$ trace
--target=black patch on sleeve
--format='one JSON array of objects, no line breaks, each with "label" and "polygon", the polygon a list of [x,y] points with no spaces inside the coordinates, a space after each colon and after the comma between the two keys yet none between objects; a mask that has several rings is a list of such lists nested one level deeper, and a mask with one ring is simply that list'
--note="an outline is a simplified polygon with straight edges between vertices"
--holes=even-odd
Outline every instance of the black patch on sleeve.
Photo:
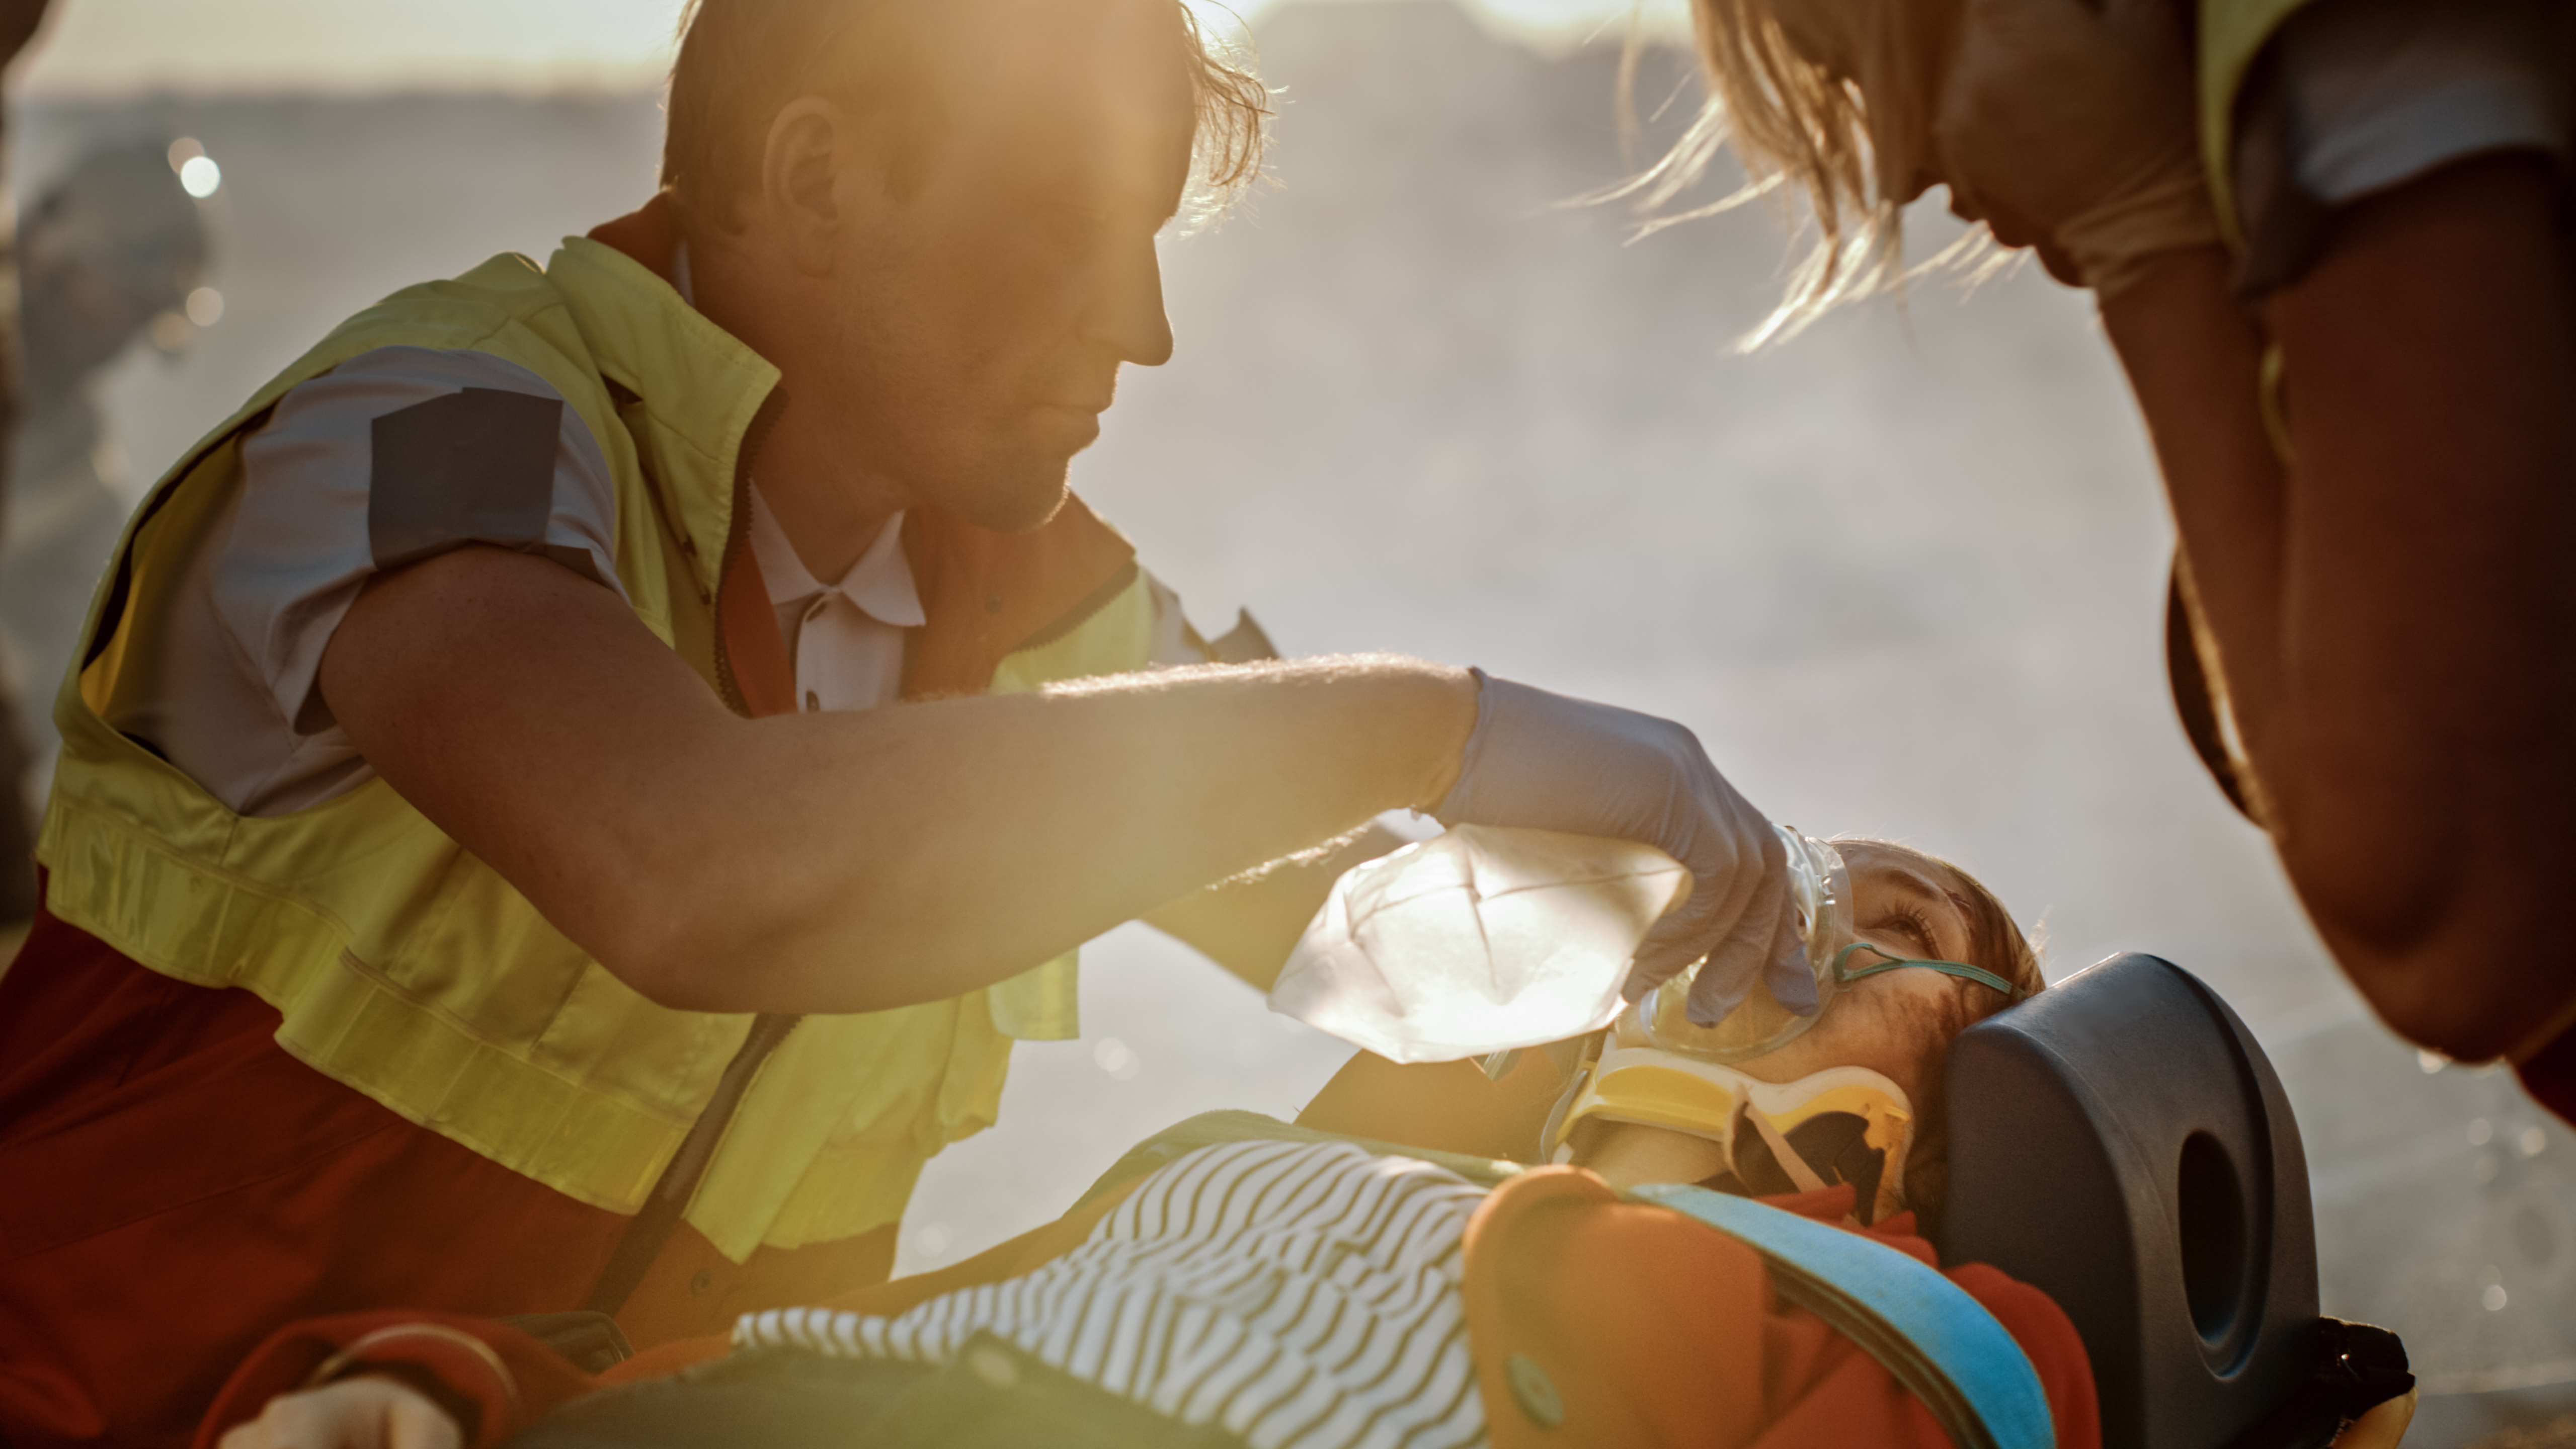
[{"label": "black patch on sleeve", "polygon": [[502,389],[470,388],[373,419],[368,531],[375,567],[390,570],[466,544],[486,544],[532,553],[546,553],[545,532],[552,510],[555,465],[563,402]]}]

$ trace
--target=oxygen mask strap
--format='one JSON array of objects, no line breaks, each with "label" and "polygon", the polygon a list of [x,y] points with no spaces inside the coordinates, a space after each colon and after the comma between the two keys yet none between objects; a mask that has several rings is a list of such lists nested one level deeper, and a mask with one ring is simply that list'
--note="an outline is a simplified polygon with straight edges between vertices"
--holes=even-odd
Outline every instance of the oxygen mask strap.
[{"label": "oxygen mask strap", "polygon": [[[1892,970],[1917,967],[1931,969],[1991,988],[2013,1000],[2020,1000],[2021,993],[2015,985],[1994,973],[1972,964],[1943,960],[1900,957],[1865,940],[1855,940],[1841,949],[1834,958],[1833,973],[1837,986],[1847,986],[1860,979]],[[1878,964],[1852,970],[1847,963],[1853,953],[1862,949],[1886,959]]]}]

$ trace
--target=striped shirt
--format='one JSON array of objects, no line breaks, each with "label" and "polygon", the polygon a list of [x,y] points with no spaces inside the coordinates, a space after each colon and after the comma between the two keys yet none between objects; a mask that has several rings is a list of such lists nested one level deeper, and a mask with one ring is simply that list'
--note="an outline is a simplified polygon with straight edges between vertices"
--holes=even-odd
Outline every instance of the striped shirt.
[{"label": "striped shirt", "polygon": [[1053,1367],[1191,1426],[1217,1424],[1258,1449],[1392,1449],[1396,1446],[1480,1446],[1488,1443],[1460,1294],[1465,1227],[1485,1191],[1448,1172],[1410,1159],[1374,1156],[1346,1143],[1250,1142],[1203,1147],[1163,1168],[1094,1227],[1081,1247],[1026,1276],[946,1294],[891,1319],[817,1308],[772,1310],[740,1320],[735,1346],[788,1346],[825,1354],[946,1363],[979,1333],[991,1332]]}]

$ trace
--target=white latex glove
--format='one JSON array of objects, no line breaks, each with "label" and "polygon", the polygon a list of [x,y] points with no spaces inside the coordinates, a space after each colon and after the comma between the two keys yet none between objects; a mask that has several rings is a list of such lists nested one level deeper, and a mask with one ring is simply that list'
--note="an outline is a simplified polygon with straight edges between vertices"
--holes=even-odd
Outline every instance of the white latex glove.
[{"label": "white latex glove", "polygon": [[1510,826],[1641,842],[1659,848],[1693,872],[1694,888],[1688,901],[1658,921],[1639,948],[1624,993],[1632,1001],[1707,955],[1689,998],[1691,1020],[1711,1025],[1736,1008],[1760,981],[1786,1009],[1807,1016],[1819,1007],[1789,887],[1784,849],[1769,822],[1724,780],[1690,731],[1672,721],[1554,694],[1486,676],[1480,669],[1479,715],[1455,785],[1433,813],[1442,823]]},{"label": "white latex glove", "polygon": [[433,1400],[406,1384],[384,1377],[360,1377],[270,1399],[260,1417],[225,1432],[218,1449],[462,1449],[461,1427]]},{"label": "white latex glove", "polygon": [[2195,78],[2176,0],[1963,0],[1959,39],[1934,122],[1934,147],[1960,216],[1985,220],[2005,245],[2036,245],[2053,276],[2110,298],[2136,281],[2152,257],[2219,239],[2200,159]]}]

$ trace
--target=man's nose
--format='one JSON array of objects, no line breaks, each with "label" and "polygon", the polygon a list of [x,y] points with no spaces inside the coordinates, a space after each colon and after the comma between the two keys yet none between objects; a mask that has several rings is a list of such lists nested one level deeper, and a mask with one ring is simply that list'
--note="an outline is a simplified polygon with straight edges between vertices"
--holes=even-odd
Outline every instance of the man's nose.
[{"label": "man's nose", "polygon": [[1148,237],[1125,251],[1112,276],[1095,323],[1100,339],[1114,347],[1122,361],[1150,367],[1164,365],[1173,355],[1174,339],[1164,305],[1158,251],[1154,240]]}]

